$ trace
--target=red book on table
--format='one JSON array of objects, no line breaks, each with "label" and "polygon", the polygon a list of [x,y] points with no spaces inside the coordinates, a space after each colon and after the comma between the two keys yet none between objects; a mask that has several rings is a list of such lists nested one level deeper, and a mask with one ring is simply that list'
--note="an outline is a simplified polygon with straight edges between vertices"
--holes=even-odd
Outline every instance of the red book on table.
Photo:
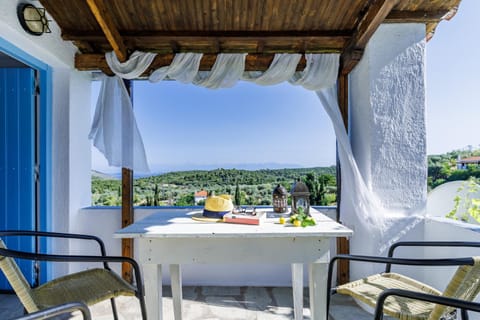
[{"label": "red book on table", "polygon": [[266,219],[266,212],[261,211],[257,211],[255,215],[250,214],[232,213],[225,214],[223,217],[223,221],[227,223],[247,224],[252,225],[258,225],[263,221]]}]

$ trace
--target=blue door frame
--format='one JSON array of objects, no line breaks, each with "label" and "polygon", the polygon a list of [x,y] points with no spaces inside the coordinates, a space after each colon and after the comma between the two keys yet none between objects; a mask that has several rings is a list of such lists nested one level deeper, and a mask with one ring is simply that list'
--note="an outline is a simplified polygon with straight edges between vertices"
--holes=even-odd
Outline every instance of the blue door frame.
[{"label": "blue door frame", "polygon": [[[38,146],[39,150],[38,155],[40,183],[38,196],[37,198],[40,215],[37,228],[42,231],[47,231],[51,230],[52,222],[51,210],[52,176],[52,145],[51,141],[52,127],[52,71],[51,67],[0,37],[0,51],[19,61],[33,69],[36,70],[39,81],[40,88],[38,132]],[[40,284],[51,278],[51,269],[48,264],[41,264]],[[50,248],[48,240],[42,239],[40,245],[43,248]]]}]

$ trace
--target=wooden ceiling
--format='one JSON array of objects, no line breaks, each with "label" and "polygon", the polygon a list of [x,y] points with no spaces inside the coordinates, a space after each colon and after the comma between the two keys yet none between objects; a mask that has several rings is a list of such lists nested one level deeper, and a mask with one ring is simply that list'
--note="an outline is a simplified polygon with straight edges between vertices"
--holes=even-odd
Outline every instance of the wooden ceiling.
[{"label": "wooden ceiling", "polygon": [[168,65],[176,52],[205,52],[200,69],[207,70],[213,65],[217,53],[248,52],[246,68],[250,70],[265,70],[273,58],[273,53],[305,53],[334,52],[341,53],[342,74],[348,73],[360,59],[368,40],[381,23],[393,23],[414,22],[426,24],[426,36],[431,35],[440,20],[454,16],[461,0],[230,0],[70,0],[66,1],[50,0],[39,0],[61,29],[63,39],[71,41],[79,48],[75,63],[78,70],[102,70],[110,74],[103,53],[114,50],[121,61],[126,60],[131,52],[136,50],[159,53],[152,67]]}]

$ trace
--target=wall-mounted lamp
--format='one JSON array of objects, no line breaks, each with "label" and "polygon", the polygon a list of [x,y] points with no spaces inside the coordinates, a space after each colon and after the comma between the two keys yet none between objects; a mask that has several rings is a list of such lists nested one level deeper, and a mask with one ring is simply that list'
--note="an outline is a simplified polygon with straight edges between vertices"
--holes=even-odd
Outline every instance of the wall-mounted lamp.
[{"label": "wall-mounted lamp", "polygon": [[38,36],[42,35],[44,33],[51,33],[49,26],[49,21],[46,17],[46,13],[44,8],[38,8],[30,4],[23,3],[18,5],[17,10],[17,15],[20,23],[25,31],[30,34]]}]

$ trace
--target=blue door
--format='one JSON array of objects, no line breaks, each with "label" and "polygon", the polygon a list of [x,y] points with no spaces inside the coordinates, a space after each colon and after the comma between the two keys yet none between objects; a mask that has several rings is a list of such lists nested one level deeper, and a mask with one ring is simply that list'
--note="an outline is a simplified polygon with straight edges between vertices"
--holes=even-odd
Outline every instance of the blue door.
[{"label": "blue door", "polygon": [[[36,149],[35,136],[36,129],[35,94],[35,70],[28,67],[22,68],[0,68],[0,230],[35,230],[36,203],[35,168]],[[9,248],[35,252],[35,240],[28,237],[8,238],[3,239]],[[33,261],[17,261],[28,281],[33,284],[35,276]],[[1,273],[0,278],[0,289],[11,289]]]}]

